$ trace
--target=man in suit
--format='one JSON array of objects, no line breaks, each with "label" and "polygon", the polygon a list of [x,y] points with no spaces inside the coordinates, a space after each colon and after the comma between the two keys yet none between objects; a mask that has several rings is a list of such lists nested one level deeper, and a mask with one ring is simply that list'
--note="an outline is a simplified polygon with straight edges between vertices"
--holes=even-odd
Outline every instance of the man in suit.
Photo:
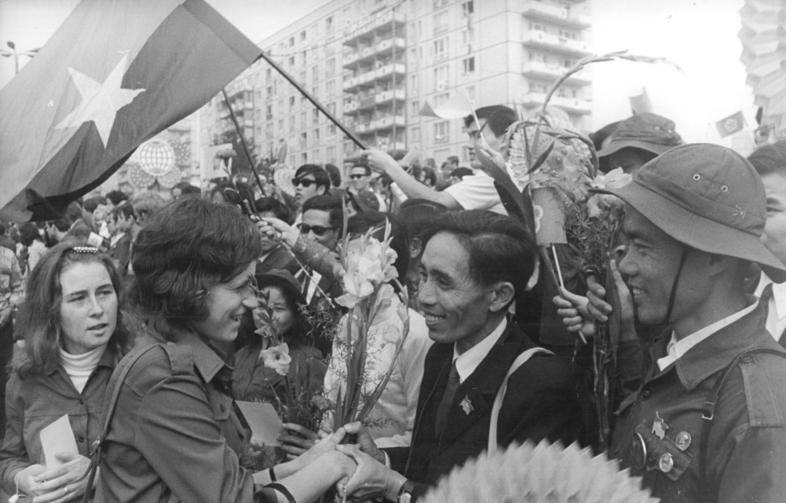
[{"label": "man in suit", "polygon": [[[421,284],[417,297],[434,343],[426,357],[411,447],[380,452],[362,429],[358,434],[360,448],[343,448],[359,462],[357,473],[347,485],[347,492],[359,491],[355,496],[382,496],[392,501],[414,501],[441,477],[487,448],[503,447],[513,442],[548,440],[569,442],[575,438],[577,410],[569,368],[557,357],[541,349],[520,366],[511,368],[517,357],[536,346],[516,325],[508,315],[508,309],[533,272],[536,248],[532,238],[522,226],[509,217],[480,210],[450,213],[437,217],[432,231],[424,237],[425,247],[420,266]],[[496,420],[492,424],[492,408],[504,379],[512,369]]]}]

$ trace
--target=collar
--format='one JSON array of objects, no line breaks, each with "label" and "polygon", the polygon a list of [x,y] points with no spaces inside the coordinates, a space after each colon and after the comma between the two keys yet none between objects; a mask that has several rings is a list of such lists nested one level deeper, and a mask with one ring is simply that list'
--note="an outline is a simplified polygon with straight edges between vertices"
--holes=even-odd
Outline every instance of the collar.
[{"label": "collar", "polygon": [[753,310],[732,323],[722,328],[707,338],[699,342],[680,358],[673,366],[683,386],[690,391],[707,378],[723,369],[729,366],[737,355],[755,348],[780,348],[767,331],[764,324],[766,317],[765,307],[756,302]]},{"label": "collar", "polygon": [[772,284],[772,297],[769,303],[770,312],[774,312],[779,320],[786,318],[786,282],[782,283],[775,283],[766,274],[762,273],[758,284],[755,291],[755,296],[759,297],[767,284]]},{"label": "collar", "polygon": [[730,325],[744,316],[752,312],[758,306],[758,301],[754,301],[752,304],[728,316],[694,332],[677,341],[672,330],[671,339],[667,346],[668,350],[667,356],[657,359],[658,365],[661,371],[676,361],[677,361],[693,347],[728,325]]},{"label": "collar", "polygon": [[471,348],[459,355],[454,344],[453,351],[453,361],[459,375],[460,382],[464,382],[476,369],[495,345],[505,331],[507,324],[507,318],[503,317],[501,321],[491,333]]},{"label": "collar", "polygon": [[190,331],[178,331],[175,336],[176,344],[190,351],[195,367],[205,382],[211,382],[222,369],[226,368],[232,370],[216,349],[211,346],[198,335]]},{"label": "collar", "polygon": [[[116,344],[110,341],[98,362],[97,368],[100,367],[105,367],[110,369],[114,369],[119,358],[117,356],[119,352],[116,347]],[[46,375],[50,375],[58,371],[62,366],[59,362],[59,358],[53,360],[51,365],[45,367],[44,372]]]}]

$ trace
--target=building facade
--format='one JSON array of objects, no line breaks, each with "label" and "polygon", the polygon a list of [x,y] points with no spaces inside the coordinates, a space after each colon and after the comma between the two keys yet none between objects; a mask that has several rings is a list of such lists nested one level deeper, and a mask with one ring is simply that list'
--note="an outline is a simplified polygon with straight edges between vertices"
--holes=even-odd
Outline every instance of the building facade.
[{"label": "building facade", "polygon": [[[523,115],[540,108],[552,84],[581,58],[590,54],[589,2],[555,0],[333,0],[259,43],[262,48],[366,145],[399,152],[414,149],[439,164],[450,155],[458,155],[462,164],[468,161],[462,119],[444,120],[419,115],[425,104],[437,106],[461,94],[477,107],[501,103],[514,107]],[[227,92],[245,135],[260,158],[278,155],[282,138],[287,146],[286,163],[295,167],[307,162],[330,162],[340,165],[357,154],[358,147],[266,62],[261,59],[237,78]],[[551,104],[564,109],[577,129],[588,129],[591,109],[591,79],[586,73],[576,74],[558,90]],[[222,95],[217,96],[202,110],[198,138],[201,145],[214,145],[232,136]]]}]

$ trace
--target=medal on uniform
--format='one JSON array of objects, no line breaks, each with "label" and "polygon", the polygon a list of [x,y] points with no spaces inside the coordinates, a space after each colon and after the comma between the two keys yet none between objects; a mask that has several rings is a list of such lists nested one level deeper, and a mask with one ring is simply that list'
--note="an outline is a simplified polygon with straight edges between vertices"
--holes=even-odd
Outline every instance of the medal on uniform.
[{"label": "medal on uniform", "polygon": [[690,433],[686,431],[680,431],[675,438],[675,443],[678,449],[683,452],[687,450],[690,446],[692,441],[692,437]]},{"label": "medal on uniform", "polygon": [[665,439],[666,432],[670,427],[665,421],[664,419],[660,417],[659,412],[656,411],[655,419],[653,421],[652,429],[652,433],[661,440]]},{"label": "medal on uniform", "polygon": [[668,452],[661,455],[659,459],[658,466],[660,470],[664,473],[668,473],[674,468],[674,463],[673,456]]},{"label": "medal on uniform", "polygon": [[474,407],[468,397],[466,395],[460,403],[460,406],[465,415],[469,415],[473,410],[474,412]]}]

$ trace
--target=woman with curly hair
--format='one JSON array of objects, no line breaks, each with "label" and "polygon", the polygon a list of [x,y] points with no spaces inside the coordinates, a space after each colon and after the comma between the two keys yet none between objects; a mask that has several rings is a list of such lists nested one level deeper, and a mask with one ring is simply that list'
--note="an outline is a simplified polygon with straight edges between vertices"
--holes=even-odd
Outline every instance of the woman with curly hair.
[{"label": "woman with curly hair", "polygon": [[[6,399],[7,423],[0,453],[0,476],[6,492],[27,495],[41,501],[67,501],[81,496],[85,491],[91,446],[100,434],[100,419],[105,409],[105,391],[114,367],[126,348],[127,337],[120,321],[119,301],[120,279],[110,258],[96,249],[66,242],[56,246],[41,257],[29,276],[25,301],[17,318],[16,329],[25,339],[24,349],[13,361]],[[45,459],[46,446],[41,445],[40,431],[66,414],[78,448],[78,453],[54,453],[57,459]]]}]

